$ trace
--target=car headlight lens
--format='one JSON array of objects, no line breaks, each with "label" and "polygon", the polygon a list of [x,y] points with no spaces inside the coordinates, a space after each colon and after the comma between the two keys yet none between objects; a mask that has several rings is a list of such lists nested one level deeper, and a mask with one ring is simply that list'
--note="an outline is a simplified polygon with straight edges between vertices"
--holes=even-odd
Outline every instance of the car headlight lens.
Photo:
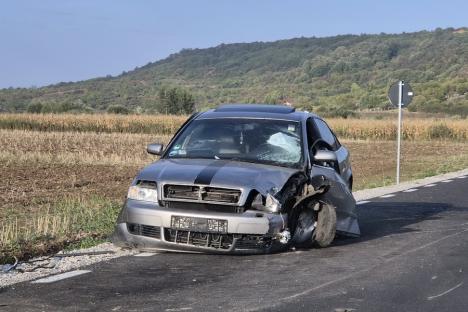
[{"label": "car headlight lens", "polygon": [[281,206],[280,202],[272,195],[268,193],[266,197],[264,197],[260,194],[258,194],[254,199],[251,206],[255,209],[275,213],[279,212],[281,210]]},{"label": "car headlight lens", "polygon": [[128,193],[127,198],[130,199],[142,201],[153,202],[155,203],[158,202],[157,191],[157,189],[141,187],[139,186],[131,186],[128,191]]}]

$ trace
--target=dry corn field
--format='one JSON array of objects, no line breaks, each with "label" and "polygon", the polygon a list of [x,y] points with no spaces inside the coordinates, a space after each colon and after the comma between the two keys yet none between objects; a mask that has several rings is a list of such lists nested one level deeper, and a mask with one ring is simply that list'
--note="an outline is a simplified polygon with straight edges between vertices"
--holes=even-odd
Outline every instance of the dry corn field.
[{"label": "dry corn field", "polygon": [[[147,144],[153,142],[167,143],[171,135],[187,117],[176,116],[125,116],[103,115],[18,115],[0,115],[0,174],[2,182],[0,186],[0,262],[12,255],[26,257],[55,250],[73,242],[104,238],[109,234],[129,184],[139,169],[155,159],[144,151]],[[435,120],[413,119],[405,127],[406,139],[403,143],[402,170],[402,181],[460,169],[468,167],[468,120]],[[394,183],[396,143],[389,139],[395,136],[394,122],[388,120],[328,119],[329,124],[335,129],[342,141],[351,150],[355,184],[356,189]]]},{"label": "dry corn field", "polygon": [[[38,131],[55,131],[64,132],[68,131],[83,132],[116,133],[141,133],[161,135],[169,135],[175,132],[188,116],[158,115],[110,115],[106,114],[96,115],[82,114],[78,115],[66,114],[57,115],[51,114],[40,115],[36,114],[0,114],[0,129]],[[468,140],[468,119],[417,119],[413,118],[403,124],[403,138],[413,140],[448,139],[462,141]],[[327,119],[327,121],[340,138],[368,140],[391,140],[396,137],[397,129],[395,120],[384,119],[380,120],[360,119]]]},{"label": "dry corn field", "polygon": [[88,114],[0,114],[0,129],[18,130],[49,131],[57,131],[62,132],[66,131],[85,132],[112,133],[143,133],[169,135],[175,132],[186,119],[189,116],[157,115],[120,115],[98,114],[94,115]]}]

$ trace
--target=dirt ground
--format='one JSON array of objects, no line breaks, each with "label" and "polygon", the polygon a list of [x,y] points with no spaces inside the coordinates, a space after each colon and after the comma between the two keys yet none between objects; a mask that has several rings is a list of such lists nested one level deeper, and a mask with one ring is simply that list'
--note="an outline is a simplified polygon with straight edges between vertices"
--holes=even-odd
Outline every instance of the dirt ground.
[{"label": "dirt ground", "polygon": [[114,200],[124,200],[128,187],[138,170],[139,166],[83,165],[32,164],[19,166],[11,163],[0,165],[0,175],[3,181],[0,185],[0,217],[13,210],[16,215],[20,212],[25,214],[30,213],[44,205],[52,204],[63,198],[85,198],[94,195],[105,197]]}]

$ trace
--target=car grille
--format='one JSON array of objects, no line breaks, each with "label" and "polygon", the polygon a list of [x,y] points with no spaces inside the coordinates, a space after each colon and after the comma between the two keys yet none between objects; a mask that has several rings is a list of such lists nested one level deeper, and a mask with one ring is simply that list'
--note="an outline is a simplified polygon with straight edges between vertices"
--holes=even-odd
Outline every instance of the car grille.
[{"label": "car grille", "polygon": [[209,247],[217,249],[228,249],[232,246],[233,240],[233,235],[229,234],[223,234],[205,233],[171,229],[165,229],[165,240],[169,242],[196,246],[200,246]]},{"label": "car grille", "polygon": [[167,201],[163,204],[167,208],[171,208],[176,209],[201,211],[212,212],[236,213],[244,213],[244,207],[240,206],[221,205],[215,204],[202,203],[180,202],[176,202]]},{"label": "car grille", "polygon": [[253,250],[264,249],[270,246],[271,240],[260,235],[238,234],[223,234],[205,233],[171,229],[164,229],[165,240],[169,242],[202,247],[206,247],[216,249],[221,249],[225,250],[231,248],[235,238],[237,238],[236,245],[235,244],[236,249],[249,250]]},{"label": "car grille", "polygon": [[203,202],[211,202],[231,204],[237,204],[239,201],[241,195],[241,191],[236,189],[231,189],[215,187],[190,185],[180,185],[166,184],[163,188],[164,195],[164,199],[169,200],[181,200]]},{"label": "car grille", "polygon": [[141,224],[127,223],[127,228],[130,233],[134,235],[138,235],[143,236],[159,239],[161,239],[161,229],[159,226],[155,226],[145,225]]},{"label": "car grille", "polygon": [[263,249],[264,249],[270,246],[271,242],[271,240],[270,240],[258,235],[246,235],[240,239],[236,242],[236,249],[250,250]]}]

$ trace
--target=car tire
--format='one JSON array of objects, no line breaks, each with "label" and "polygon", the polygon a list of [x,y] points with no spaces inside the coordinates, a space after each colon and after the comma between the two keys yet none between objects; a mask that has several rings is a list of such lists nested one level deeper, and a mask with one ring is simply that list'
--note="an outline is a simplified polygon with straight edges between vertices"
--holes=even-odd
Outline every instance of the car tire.
[{"label": "car tire", "polygon": [[336,230],[336,211],[334,207],[330,205],[322,203],[319,211],[317,217],[317,222],[313,237],[313,242],[316,247],[324,248],[330,245],[335,238]]},{"label": "car tire", "polygon": [[291,227],[293,231],[291,242],[295,247],[304,248],[309,248],[313,246],[313,233],[315,230],[316,222],[315,213],[312,208],[306,207],[296,212],[291,219],[294,221]]}]

